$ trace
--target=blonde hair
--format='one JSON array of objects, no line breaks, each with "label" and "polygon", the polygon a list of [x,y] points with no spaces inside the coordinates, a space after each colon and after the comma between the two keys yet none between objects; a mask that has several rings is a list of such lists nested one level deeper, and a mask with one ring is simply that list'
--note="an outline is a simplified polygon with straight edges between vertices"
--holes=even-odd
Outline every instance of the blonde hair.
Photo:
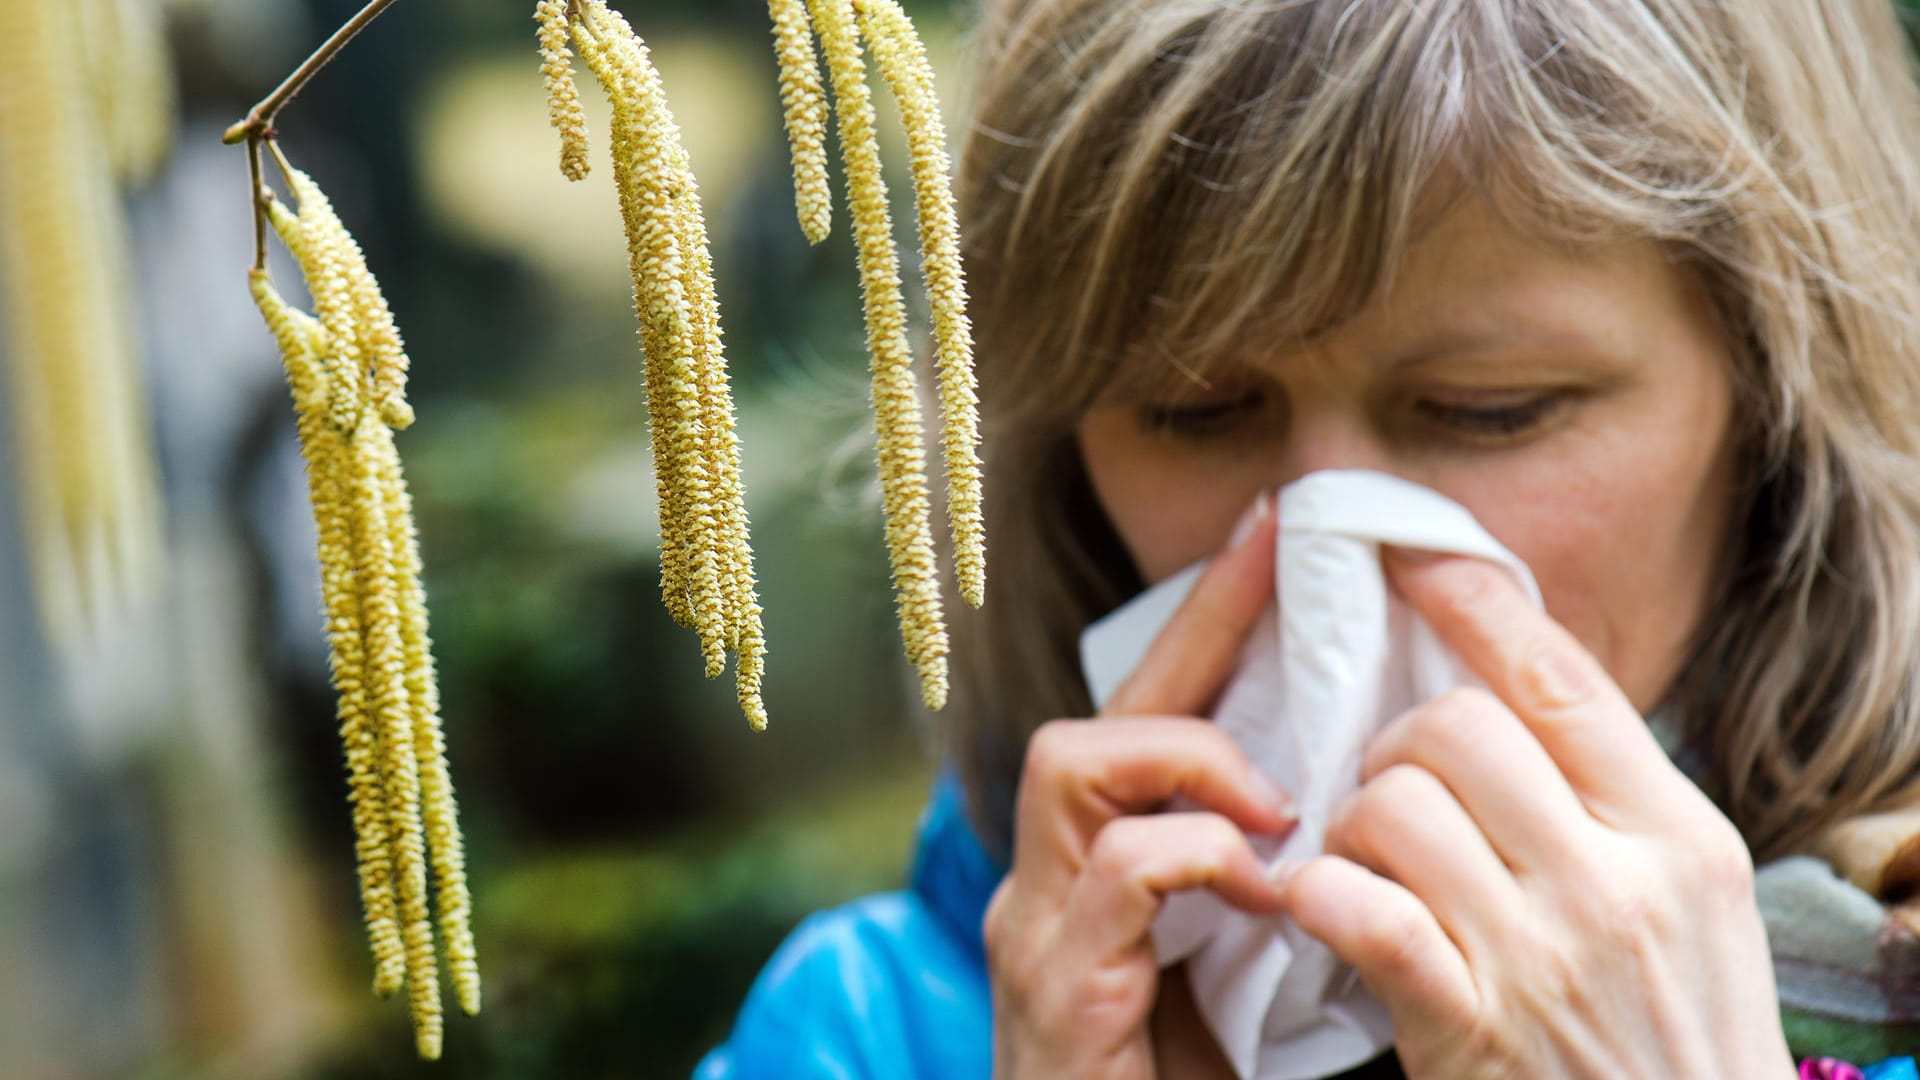
[{"label": "blonde hair", "polygon": [[1573,246],[1624,236],[1654,240],[1688,263],[1711,290],[1734,337],[1742,478],[1716,600],[1664,705],[1706,760],[1703,782],[1762,857],[1798,847],[1836,821],[1914,801],[1920,754],[1920,244],[1920,95],[1890,0],[1254,0],[986,0],[971,129],[961,158],[960,196],[978,335],[998,599],[957,621],[960,707],[947,733],[984,837],[1004,852],[1024,742],[1041,721],[1090,713],[1075,654],[1078,631],[1141,585],[1087,484],[1072,432],[1093,396],[1119,380],[1190,380],[1246,341],[1304,341],[1337,325],[1385,282],[1441,194],[1480,196],[1520,229]]}]

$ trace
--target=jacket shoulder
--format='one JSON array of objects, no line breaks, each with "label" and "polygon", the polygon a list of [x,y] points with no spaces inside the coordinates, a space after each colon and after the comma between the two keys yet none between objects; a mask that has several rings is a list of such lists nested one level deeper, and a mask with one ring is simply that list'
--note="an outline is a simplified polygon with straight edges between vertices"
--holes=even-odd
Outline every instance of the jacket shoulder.
[{"label": "jacket shoulder", "polygon": [[695,1072],[696,1080],[741,1080],[745,1078],[986,1077],[990,1075],[991,1011],[985,972],[977,957],[915,893],[896,892],[875,895],[808,917],[788,936],[759,976],[740,1011],[728,1041],[708,1055]]}]

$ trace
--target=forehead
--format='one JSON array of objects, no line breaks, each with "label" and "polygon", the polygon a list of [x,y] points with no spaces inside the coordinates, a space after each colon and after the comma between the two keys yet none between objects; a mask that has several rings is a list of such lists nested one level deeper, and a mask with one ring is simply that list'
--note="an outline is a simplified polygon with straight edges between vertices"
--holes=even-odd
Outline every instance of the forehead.
[{"label": "forehead", "polygon": [[1516,364],[1582,356],[1632,359],[1641,347],[1638,329],[1659,321],[1696,317],[1706,301],[1698,282],[1660,245],[1644,238],[1570,244],[1511,221],[1477,197],[1454,200],[1435,215],[1354,313],[1306,337],[1252,323],[1241,341],[1216,349],[1183,351],[1163,341],[1149,341],[1117,366],[1110,390],[1117,396],[1189,397],[1252,374],[1284,379],[1336,371],[1351,377],[1397,375],[1439,360],[1467,358]]}]

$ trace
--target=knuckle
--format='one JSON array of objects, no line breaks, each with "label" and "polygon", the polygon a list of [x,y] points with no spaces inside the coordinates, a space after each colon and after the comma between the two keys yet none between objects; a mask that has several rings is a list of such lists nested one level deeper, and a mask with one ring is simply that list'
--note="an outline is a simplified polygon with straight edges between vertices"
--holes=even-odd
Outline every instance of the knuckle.
[{"label": "knuckle", "polygon": [[1373,959],[1374,964],[1389,971],[1406,975],[1420,970],[1428,944],[1426,927],[1408,910],[1396,909],[1392,914],[1373,923],[1363,933],[1361,946]]},{"label": "knuckle", "polygon": [[1610,683],[1598,664],[1574,643],[1551,634],[1538,633],[1517,650],[1513,675],[1515,685],[1533,708],[1549,714],[1569,712],[1604,696]]},{"label": "knuckle", "polygon": [[1337,842],[1342,849],[1361,854],[1378,853],[1394,842],[1393,837],[1403,831],[1402,825],[1437,789],[1444,792],[1444,787],[1432,773],[1420,766],[1402,763],[1389,766],[1336,807],[1328,832],[1329,846]]},{"label": "knuckle", "polygon": [[1431,576],[1429,588],[1437,589],[1442,600],[1450,607],[1471,617],[1484,618],[1488,610],[1497,610],[1502,599],[1501,593],[1507,586],[1501,570],[1476,560],[1458,560],[1448,564],[1443,573]]},{"label": "knuckle", "polygon": [[1477,687],[1461,686],[1449,690],[1437,697],[1407,711],[1396,722],[1397,730],[1388,738],[1377,739],[1369,749],[1370,772],[1384,772],[1395,761],[1440,762],[1471,759],[1479,750],[1486,726],[1507,713],[1506,706],[1490,692]]},{"label": "knuckle", "polygon": [[1323,846],[1330,852],[1353,849],[1363,830],[1367,785],[1342,799],[1330,812]]},{"label": "knuckle", "polygon": [[1471,757],[1479,752],[1488,726],[1511,714],[1506,705],[1491,692],[1479,687],[1456,687],[1435,700],[1430,710],[1421,717],[1421,735],[1443,755]]},{"label": "knuckle", "polygon": [[1741,898],[1751,896],[1755,889],[1755,867],[1752,855],[1738,831],[1730,822],[1716,814],[1716,819],[1702,829],[1703,836],[1692,852],[1696,877],[1711,895]]},{"label": "knuckle", "polygon": [[982,925],[983,943],[996,994],[1016,1010],[1025,1011],[1031,1008],[1037,989],[1035,975],[1041,952],[1023,931],[1022,921],[1015,913],[1018,907],[1010,878],[998,888],[991,899]]},{"label": "knuckle", "polygon": [[1211,757],[1223,763],[1242,764],[1246,762],[1245,753],[1230,735],[1215,724],[1207,721],[1197,721],[1183,726],[1183,730],[1189,730],[1198,745]]},{"label": "knuckle", "polygon": [[1487,715],[1504,710],[1504,704],[1491,692],[1479,686],[1457,686],[1436,697],[1423,709],[1422,722],[1424,728],[1430,728],[1434,735],[1442,736],[1464,731],[1471,731],[1474,725],[1484,723]]},{"label": "knuckle", "polygon": [[1138,818],[1124,817],[1109,822],[1095,834],[1088,855],[1088,870],[1100,877],[1114,879],[1126,877],[1132,868],[1141,862],[1148,854],[1149,843]]},{"label": "knuckle", "polygon": [[1642,954],[1651,943],[1671,940],[1677,931],[1676,904],[1657,873],[1648,868],[1629,863],[1610,867],[1598,876],[1588,878],[1587,920],[1599,940],[1630,955]]},{"label": "knuckle", "polygon": [[1206,885],[1221,881],[1229,872],[1238,854],[1246,848],[1245,836],[1226,818],[1208,814],[1195,823],[1198,827],[1190,843],[1183,843],[1198,879]]},{"label": "knuckle", "polygon": [[1362,787],[1360,794],[1361,802],[1375,813],[1396,814],[1403,812],[1410,800],[1423,798],[1444,787],[1433,774],[1421,766],[1410,764],[1397,764],[1380,773],[1373,781]]},{"label": "knuckle", "polygon": [[1551,1002],[1563,1008],[1583,1000],[1593,976],[1591,966],[1579,951],[1571,947],[1563,934],[1553,933],[1536,921],[1528,920],[1517,938],[1527,959],[1526,981],[1533,989],[1532,997],[1542,1002]]},{"label": "knuckle", "polygon": [[1097,833],[1089,853],[1087,872],[1107,887],[1125,885],[1147,892],[1163,892],[1174,877],[1184,886],[1204,886],[1220,880],[1227,870],[1236,846],[1245,843],[1237,829],[1227,820],[1215,814],[1197,813],[1174,816],[1124,817],[1110,822]]},{"label": "knuckle", "polygon": [[1028,740],[1023,768],[1023,784],[1049,786],[1057,783],[1070,772],[1075,756],[1071,749],[1078,737],[1079,721],[1055,719],[1041,725]]}]

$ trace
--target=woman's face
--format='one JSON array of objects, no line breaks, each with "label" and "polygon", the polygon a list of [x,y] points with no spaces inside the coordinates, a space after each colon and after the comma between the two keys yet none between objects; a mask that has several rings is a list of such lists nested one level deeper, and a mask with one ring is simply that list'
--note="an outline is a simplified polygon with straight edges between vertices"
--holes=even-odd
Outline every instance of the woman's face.
[{"label": "woman's face", "polygon": [[1392,289],[1310,349],[1247,356],[1228,373],[1174,400],[1105,400],[1087,414],[1076,431],[1092,486],[1145,580],[1154,583],[1221,548],[1239,514],[1254,497],[1315,470],[1375,468],[1426,485],[1461,503],[1534,571],[1549,611],[1592,651],[1641,710],[1652,708],[1676,675],[1705,609],[1723,548],[1733,482],[1731,357],[1722,327],[1700,284],[1649,241],[1575,255],[1530,243],[1477,203],[1463,203],[1438,221],[1410,251]]}]

